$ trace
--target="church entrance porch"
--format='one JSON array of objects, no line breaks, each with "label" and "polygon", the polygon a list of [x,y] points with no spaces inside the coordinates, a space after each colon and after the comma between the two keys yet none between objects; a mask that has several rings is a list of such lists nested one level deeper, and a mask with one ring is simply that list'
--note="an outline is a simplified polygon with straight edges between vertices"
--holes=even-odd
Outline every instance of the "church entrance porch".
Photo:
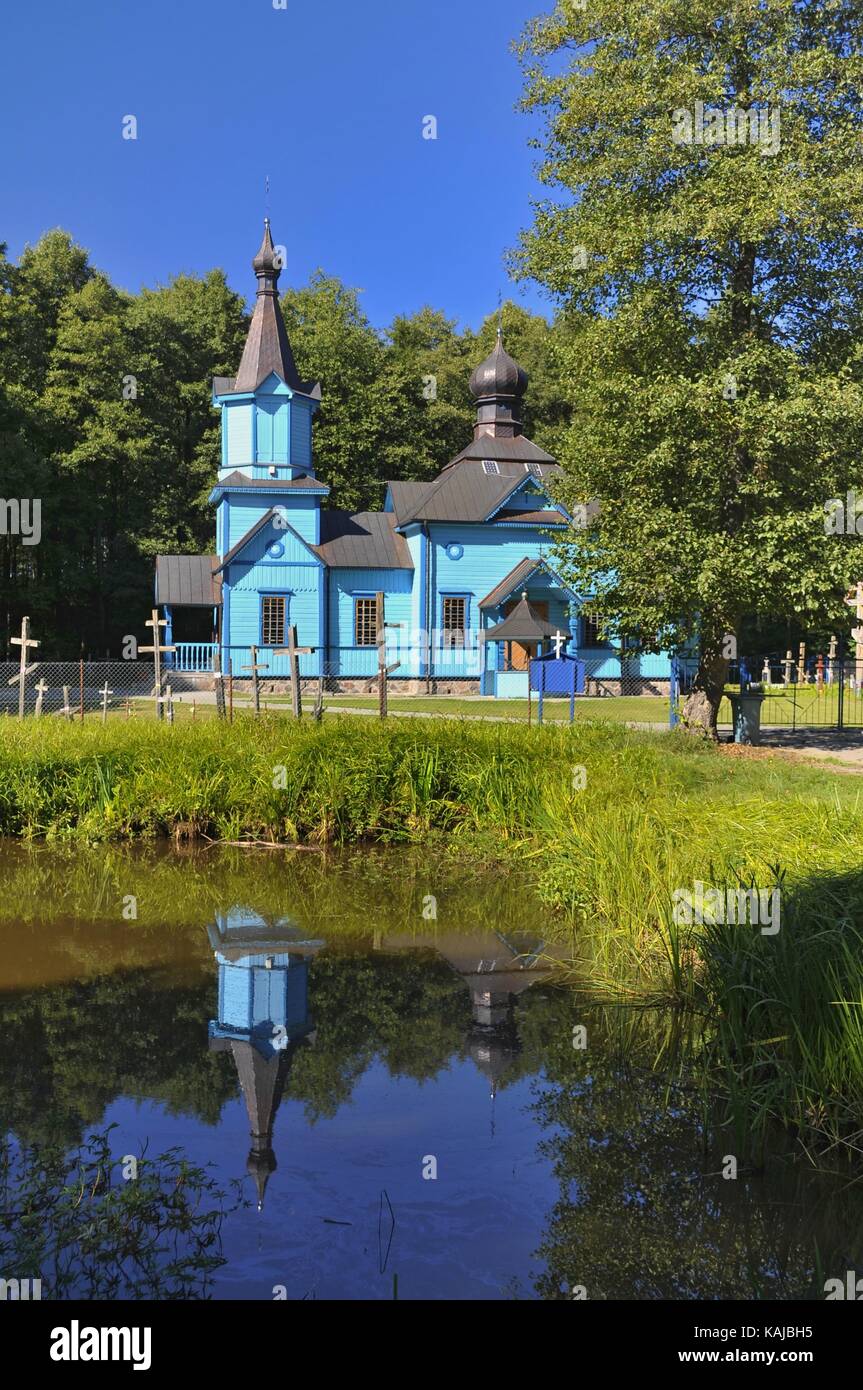
[{"label": "church entrance porch", "polygon": [[[503,644],[503,670],[508,671],[528,671],[530,659],[537,655],[537,644],[523,641],[512,640]],[[547,599],[543,600],[530,598],[529,602],[532,609],[540,618],[548,622],[549,616],[549,604]],[[513,598],[504,607],[504,615],[509,616],[515,609],[519,600]]]}]

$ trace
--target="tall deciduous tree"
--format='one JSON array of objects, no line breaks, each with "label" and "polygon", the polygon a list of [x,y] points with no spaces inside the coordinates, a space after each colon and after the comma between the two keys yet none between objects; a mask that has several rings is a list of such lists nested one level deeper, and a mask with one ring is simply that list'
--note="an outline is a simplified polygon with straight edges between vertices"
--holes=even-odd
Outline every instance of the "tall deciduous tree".
[{"label": "tall deciduous tree", "polygon": [[697,643],[699,668],[683,714],[688,727],[713,735],[734,637],[745,615],[848,624],[843,593],[862,565],[854,539],[826,533],[825,504],[859,483],[863,425],[861,314],[863,300],[863,10],[852,0],[647,0],[637,7],[614,0],[561,0],[553,13],[530,24],[519,47],[526,69],[525,108],[544,118],[542,180],[550,189],[516,255],[520,272],[542,281],[563,303],[570,339],[557,345],[558,364],[575,407],[561,447],[567,502],[601,501],[598,514],[561,560],[611,632],[636,634],[647,651]]}]

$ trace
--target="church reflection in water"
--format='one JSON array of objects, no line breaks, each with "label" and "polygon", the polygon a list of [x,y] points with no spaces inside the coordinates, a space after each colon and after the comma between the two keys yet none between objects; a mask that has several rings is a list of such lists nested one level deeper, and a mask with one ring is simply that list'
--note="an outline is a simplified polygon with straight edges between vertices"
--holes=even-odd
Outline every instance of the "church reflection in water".
[{"label": "church reflection in water", "polygon": [[[309,1010],[309,966],[326,942],[311,938],[288,917],[268,921],[246,909],[237,908],[217,918],[207,930],[218,967],[218,1018],[209,1024],[210,1049],[232,1053],[249,1120],[252,1143],[246,1164],[258,1193],[258,1210],[262,1209],[268,1180],[277,1165],[272,1143],[274,1122],[297,1049],[314,1043],[315,1034]],[[471,1022],[465,1042],[468,1055],[489,1086],[492,1102],[501,1080],[520,1049],[514,1021],[514,1001],[526,988],[550,975],[554,951],[533,934],[488,932],[468,935],[440,932],[397,935],[375,932],[373,950],[397,955],[414,950],[435,951],[464,982],[471,999]]]},{"label": "church reflection in water", "polygon": [[268,1178],[277,1166],[272,1144],[273,1125],[296,1050],[314,1039],[308,1005],[308,961],[324,946],[323,940],[310,940],[287,918],[269,922],[243,909],[232,909],[207,929],[218,967],[218,1018],[209,1024],[210,1049],[232,1052],[249,1119],[252,1140],[247,1165],[257,1190],[259,1211],[263,1205]]}]

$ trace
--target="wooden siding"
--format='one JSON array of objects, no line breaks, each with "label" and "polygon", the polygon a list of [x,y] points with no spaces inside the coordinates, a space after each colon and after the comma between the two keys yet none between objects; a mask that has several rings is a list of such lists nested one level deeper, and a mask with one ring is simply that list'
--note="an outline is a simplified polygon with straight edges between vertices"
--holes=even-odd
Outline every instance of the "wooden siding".
[{"label": "wooden siding", "polygon": [[225,466],[233,468],[249,463],[253,456],[253,406],[249,403],[232,403],[226,402],[223,407],[223,424],[227,441]]},{"label": "wooden siding", "polygon": [[260,463],[289,463],[288,447],[291,405],[288,401],[273,395],[257,395],[256,400],[256,460]]}]

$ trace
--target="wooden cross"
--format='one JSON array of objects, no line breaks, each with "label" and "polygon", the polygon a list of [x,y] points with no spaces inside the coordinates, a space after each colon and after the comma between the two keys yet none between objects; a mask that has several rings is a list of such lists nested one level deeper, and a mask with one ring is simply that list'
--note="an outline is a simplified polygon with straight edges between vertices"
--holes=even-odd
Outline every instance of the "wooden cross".
[{"label": "wooden cross", "polygon": [[251,665],[241,666],[241,671],[250,670],[252,675],[253,697],[254,712],[257,717],[260,713],[260,692],[258,672],[269,670],[269,664],[259,664],[257,660],[258,648],[254,645],[250,645]]},{"label": "wooden cross", "polygon": [[70,687],[67,685],[63,685],[63,695],[64,703],[62,709],[57,712],[71,722],[73,715],[70,703]]},{"label": "wooden cross", "polygon": [[787,649],[784,665],[784,683],[787,688],[791,685],[791,680],[793,659],[792,650]]},{"label": "wooden cross", "polygon": [[43,701],[44,694],[48,691],[49,687],[42,677],[34,688],[36,692],[36,701],[34,713],[36,717],[40,717],[42,713]]},{"label": "wooden cross", "polygon": [[567,639],[562,635],[558,629],[555,633],[554,639],[553,639],[555,647],[555,660],[560,658],[561,647]]},{"label": "wooden cross", "polygon": [[154,687],[153,694],[156,700],[157,717],[162,717],[160,708],[162,689],[161,653],[166,652],[172,652],[177,649],[172,645],[159,645],[159,627],[168,625],[167,619],[159,619],[158,610],[154,608],[151,614],[151,619],[146,622],[146,626],[153,628],[154,632],[154,645],[139,646],[138,653],[152,653],[154,657]]},{"label": "wooden cross", "polygon": [[299,661],[299,655],[314,653],[316,649],[312,647],[301,647],[297,645],[297,630],[295,625],[288,628],[288,648],[273,649],[274,656],[287,655],[289,659],[292,705],[292,712],[294,717],[299,719],[302,713],[301,704]]},{"label": "wooden cross", "polygon": [[40,647],[40,642],[30,638],[30,618],[26,615],[22,620],[20,638],[11,638],[12,644],[21,646],[21,656],[19,673],[8,680],[9,686],[19,682],[19,718],[24,718],[25,690],[26,676],[32,673],[39,663],[27,666],[27,654],[30,647]]},{"label": "wooden cross", "polygon": [[106,725],[107,719],[108,699],[114,692],[108,688],[107,680],[106,678],[105,686],[99,693],[102,697],[102,723]]}]

